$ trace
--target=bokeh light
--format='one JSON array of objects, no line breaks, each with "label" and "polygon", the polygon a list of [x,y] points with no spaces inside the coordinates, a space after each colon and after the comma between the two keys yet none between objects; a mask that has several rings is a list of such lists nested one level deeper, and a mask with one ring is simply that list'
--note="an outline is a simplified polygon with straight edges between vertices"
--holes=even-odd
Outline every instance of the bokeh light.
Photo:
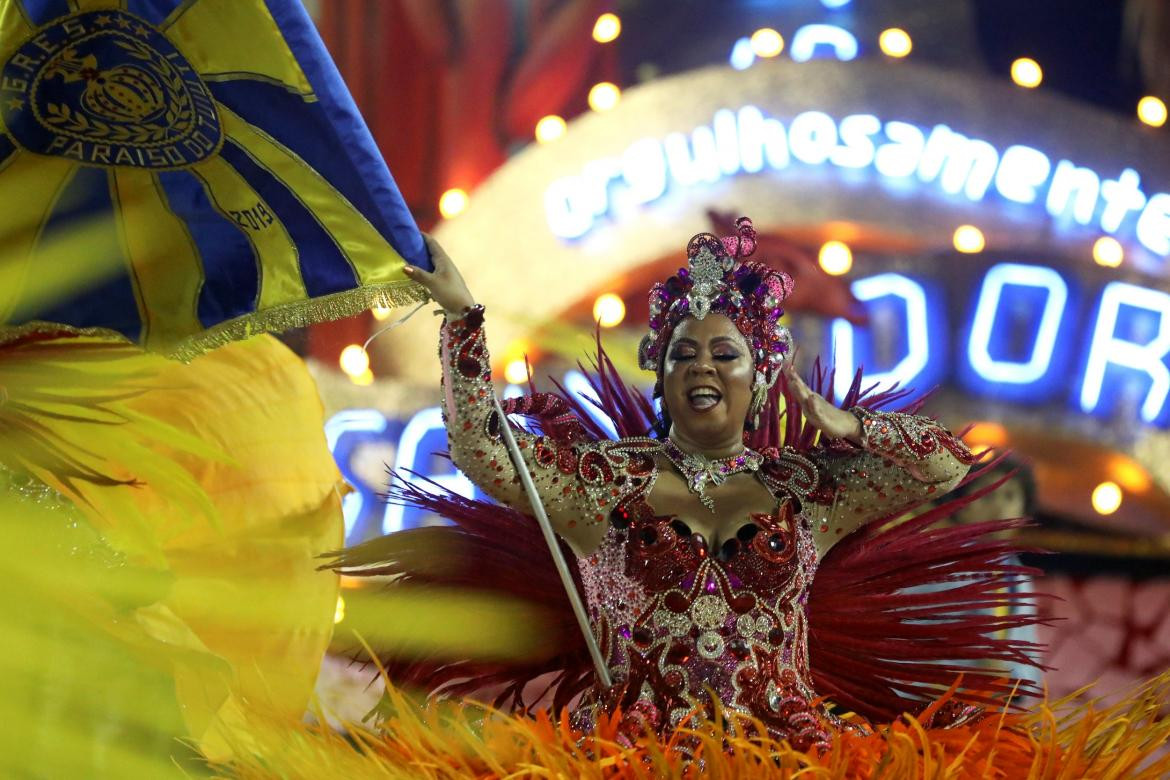
[{"label": "bokeh light", "polygon": [[750,39],[751,51],[757,56],[763,58],[770,58],[779,55],[784,47],[784,39],[777,31],[771,28],[763,28],[754,32]]},{"label": "bokeh light", "polygon": [[1130,493],[1144,493],[1151,488],[1151,479],[1149,474],[1141,465],[1125,456],[1118,454],[1113,457],[1109,470],[1110,475],[1124,490]]},{"label": "bokeh light", "polygon": [[619,17],[612,13],[604,13],[599,16],[595,23],[592,34],[594,40],[599,43],[608,43],[614,40],[620,35],[621,29],[621,22]]},{"label": "bokeh light", "polygon": [[469,197],[465,190],[458,188],[453,188],[444,192],[441,196],[439,202],[439,206],[440,214],[445,218],[451,218],[461,213],[466,209],[469,202]]},{"label": "bokeh light", "polygon": [[599,296],[595,301],[593,308],[593,318],[603,327],[614,327],[622,322],[625,316],[626,310],[625,304],[621,297],[613,293],[606,293]]},{"label": "bokeh light", "polygon": [[1095,241],[1092,252],[1094,261],[1099,265],[1112,268],[1120,266],[1124,259],[1124,250],[1121,244],[1114,238],[1110,236],[1102,236]]},{"label": "bokeh light", "polygon": [[1140,120],[1146,124],[1155,127],[1161,127],[1167,122],[1167,105],[1160,99],[1153,96],[1144,96],[1139,102],[1137,108],[1137,113]]},{"label": "bokeh light", "polygon": [[827,273],[834,276],[846,274],[851,270],[853,262],[852,252],[846,243],[834,240],[825,243],[819,251],[818,260],[820,267]]},{"label": "bokeh light", "polygon": [[1123,496],[1121,488],[1115,483],[1111,481],[1105,481],[1096,486],[1092,493],[1091,501],[1094,510],[1100,515],[1110,515],[1117,511],[1121,505]]},{"label": "bokeh light", "polygon": [[588,94],[588,103],[591,109],[601,112],[610,110],[616,106],[620,100],[621,91],[615,84],[608,82],[600,82],[592,87]]},{"label": "bokeh light", "polygon": [[535,138],[540,143],[547,143],[558,139],[564,135],[567,127],[565,120],[561,117],[556,115],[549,115],[540,119],[537,123],[535,129]]},{"label": "bokeh light", "polygon": [[883,31],[879,37],[879,46],[882,52],[890,57],[899,58],[907,56],[912,51],[912,42],[910,36],[905,30],[898,28],[890,28]]},{"label": "bokeh light", "polygon": [[954,231],[953,238],[953,244],[956,250],[963,253],[978,253],[984,250],[986,243],[984,235],[980,229],[972,225],[961,225]]},{"label": "bokeh light", "polygon": [[1043,72],[1039,64],[1033,59],[1024,57],[1016,59],[1011,66],[1011,78],[1017,85],[1029,88],[1034,88],[1040,85],[1043,79]]},{"label": "bokeh light", "polygon": [[525,359],[521,357],[512,360],[507,363],[504,370],[504,376],[507,382],[519,385],[527,382],[529,378],[528,369]]}]

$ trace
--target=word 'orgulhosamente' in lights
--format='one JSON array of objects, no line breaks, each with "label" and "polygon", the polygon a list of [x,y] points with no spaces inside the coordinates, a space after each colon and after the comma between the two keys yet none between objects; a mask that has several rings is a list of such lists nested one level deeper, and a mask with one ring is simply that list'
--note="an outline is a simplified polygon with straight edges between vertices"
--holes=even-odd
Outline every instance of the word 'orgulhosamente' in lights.
[{"label": "word 'orgulhosamente' in lights", "polygon": [[675,132],[662,139],[646,138],[633,142],[619,157],[605,157],[586,163],[578,174],[554,180],[544,193],[548,227],[558,236],[570,240],[587,234],[606,214],[657,200],[672,186],[690,187],[717,182],[728,175],[785,169],[794,164],[873,170],[886,180],[938,185],[945,193],[980,203],[992,190],[1008,202],[1042,205],[1051,218],[1115,234],[1130,225],[1140,243],[1159,257],[1170,254],[1170,193],[1143,193],[1139,172],[1127,166],[1111,179],[1069,160],[1054,161],[1039,149],[1017,143],[1001,151],[983,139],[969,138],[940,123],[929,130],[904,121],[884,121],[871,114],[852,114],[839,121],[821,111],[807,111],[794,116],[787,125],[750,105],[734,110],[720,109],[709,126],[696,127],[689,135]]}]

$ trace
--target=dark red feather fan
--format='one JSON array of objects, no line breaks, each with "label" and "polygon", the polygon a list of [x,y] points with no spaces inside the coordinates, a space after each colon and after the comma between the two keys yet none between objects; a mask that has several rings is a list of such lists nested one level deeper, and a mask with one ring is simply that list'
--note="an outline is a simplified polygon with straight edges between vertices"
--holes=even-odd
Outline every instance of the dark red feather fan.
[{"label": "dark red feather fan", "polygon": [[[872,719],[885,720],[919,709],[963,674],[962,696],[977,703],[1006,698],[1016,684],[988,670],[962,665],[967,660],[991,660],[1006,664],[1031,664],[1038,647],[1003,637],[1006,630],[1041,622],[1032,608],[1037,595],[1019,592],[1014,586],[1036,572],[1015,562],[1018,549],[1001,535],[1021,521],[999,521],[940,528],[938,521],[1001,484],[1002,480],[966,496],[942,502],[906,520],[907,513],[874,522],[838,543],[820,563],[809,598],[809,650],[814,689],[837,704]],[[378,652],[392,682],[438,695],[461,697],[493,690],[496,707],[525,708],[534,702],[525,698],[525,687],[538,678],[551,680],[552,706],[558,711],[593,683],[591,661],[537,524],[529,515],[494,503],[466,499],[432,484],[429,491],[405,480],[394,480],[386,499],[433,512],[453,522],[450,526],[405,530],[339,552],[327,567],[351,576],[396,576],[393,584],[481,590],[527,601],[546,641],[525,662],[481,661],[449,656],[406,660]],[[652,403],[620,377],[598,341],[591,371],[582,366],[598,400],[593,404],[611,419],[620,437],[647,435],[655,423]],[[505,402],[505,412],[527,416],[542,432],[563,443],[604,438],[607,434],[578,399],[557,386],[560,394],[538,393]],[[749,446],[761,449],[785,442],[803,452],[816,449],[816,431],[801,421],[798,407],[779,382]],[[907,390],[865,387],[859,370],[841,404],[888,408],[910,397]],[[833,376],[817,362],[809,385],[819,392],[831,385]],[[992,462],[966,477],[977,480],[996,465]],[[899,411],[916,412],[922,401],[904,405]]]}]

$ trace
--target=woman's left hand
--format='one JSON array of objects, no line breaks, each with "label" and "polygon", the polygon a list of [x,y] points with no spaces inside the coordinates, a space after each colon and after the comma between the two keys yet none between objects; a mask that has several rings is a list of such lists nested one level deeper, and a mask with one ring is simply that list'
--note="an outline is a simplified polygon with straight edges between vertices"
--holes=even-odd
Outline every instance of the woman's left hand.
[{"label": "woman's left hand", "polygon": [[822,432],[824,436],[831,438],[844,438],[856,444],[860,444],[862,439],[862,426],[860,420],[851,412],[841,409],[807,386],[798,374],[790,361],[785,361],[783,371],[791,394],[798,402],[806,420]]}]

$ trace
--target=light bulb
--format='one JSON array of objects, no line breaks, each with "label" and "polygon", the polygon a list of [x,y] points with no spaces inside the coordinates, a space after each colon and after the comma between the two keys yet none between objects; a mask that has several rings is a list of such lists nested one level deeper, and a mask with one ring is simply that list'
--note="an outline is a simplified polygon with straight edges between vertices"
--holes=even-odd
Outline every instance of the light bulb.
[{"label": "light bulb", "polygon": [[956,250],[965,253],[977,253],[982,252],[986,245],[985,238],[981,230],[974,226],[970,225],[962,225],[955,230],[953,236],[953,243]]},{"label": "light bulb", "polygon": [[751,49],[756,56],[763,58],[771,58],[780,54],[784,46],[784,41],[781,35],[775,30],[771,28],[763,28],[754,32],[750,39]]},{"label": "light bulb", "polygon": [[592,87],[588,94],[588,103],[591,109],[600,112],[608,111],[615,107],[620,100],[621,91],[616,85],[609,82],[600,82]]},{"label": "light bulb", "polygon": [[439,206],[440,214],[445,218],[451,218],[461,213],[467,208],[469,201],[469,196],[465,190],[458,188],[452,188],[444,192],[441,196],[439,202]]},{"label": "light bulb", "polygon": [[1091,501],[1093,508],[1098,514],[1105,515],[1113,514],[1121,506],[1123,495],[1121,489],[1117,484],[1111,481],[1099,483],[1092,492]]},{"label": "light bulb", "polygon": [[361,345],[352,344],[345,347],[340,354],[339,363],[342,371],[352,378],[361,375],[369,369],[369,355]]},{"label": "light bulb", "polygon": [[604,13],[599,16],[595,23],[592,34],[594,40],[599,43],[608,43],[614,40],[620,35],[621,29],[621,22],[619,17],[612,13]]},{"label": "light bulb", "polygon": [[543,144],[548,143],[557,139],[564,135],[567,126],[565,120],[559,116],[555,115],[549,115],[540,119],[537,123],[535,129],[535,137],[538,142]]},{"label": "light bulb", "polygon": [[594,320],[602,326],[607,328],[614,327],[623,321],[626,311],[624,301],[617,295],[613,293],[605,293],[596,299],[593,308]]},{"label": "light bulb", "polygon": [[912,42],[910,36],[905,30],[898,28],[891,28],[883,31],[879,37],[879,46],[882,52],[891,58],[902,58],[908,55],[912,49]]},{"label": "light bulb", "polygon": [[819,266],[828,274],[836,276],[848,273],[852,266],[853,261],[851,249],[843,241],[827,241],[821,248],[818,257]]}]

